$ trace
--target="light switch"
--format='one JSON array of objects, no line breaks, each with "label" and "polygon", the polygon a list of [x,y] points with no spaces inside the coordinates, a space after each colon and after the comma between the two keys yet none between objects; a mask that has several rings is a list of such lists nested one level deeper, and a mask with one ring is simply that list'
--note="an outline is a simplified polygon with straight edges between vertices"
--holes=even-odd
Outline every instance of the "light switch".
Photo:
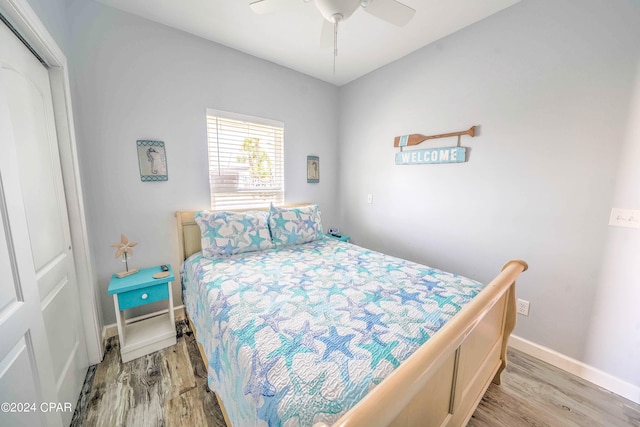
[{"label": "light switch", "polygon": [[640,210],[623,209],[617,208],[612,208],[610,218],[609,225],[614,226],[624,227],[631,228],[640,228]]}]

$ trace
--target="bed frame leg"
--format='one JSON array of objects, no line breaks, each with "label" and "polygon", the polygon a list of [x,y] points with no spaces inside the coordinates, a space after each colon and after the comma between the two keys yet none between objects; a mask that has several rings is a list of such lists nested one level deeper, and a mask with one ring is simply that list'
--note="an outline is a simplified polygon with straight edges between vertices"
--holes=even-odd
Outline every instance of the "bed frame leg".
[{"label": "bed frame leg", "polygon": [[506,360],[503,360],[500,367],[499,366],[498,370],[495,375],[492,382],[497,385],[500,385],[501,383],[501,374],[504,369],[505,369],[506,365]]},{"label": "bed frame leg", "polygon": [[510,287],[508,293],[507,298],[504,322],[503,339],[501,351],[501,363],[493,379],[493,383],[499,385],[501,384],[501,375],[507,365],[507,353],[508,339],[514,328],[516,323],[516,302],[515,281]]}]

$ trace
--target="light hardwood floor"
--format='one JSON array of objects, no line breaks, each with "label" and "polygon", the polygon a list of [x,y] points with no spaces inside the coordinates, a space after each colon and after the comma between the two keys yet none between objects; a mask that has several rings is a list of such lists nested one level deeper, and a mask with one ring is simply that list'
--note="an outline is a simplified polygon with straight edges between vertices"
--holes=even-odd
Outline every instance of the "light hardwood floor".
[{"label": "light hardwood floor", "polygon": [[502,385],[491,384],[467,427],[509,427],[518,426],[585,427],[589,426],[608,427],[640,426],[640,406],[595,385],[519,351],[508,349],[508,368],[502,373]]},{"label": "light hardwood floor", "polygon": [[[214,395],[206,387],[206,371],[189,327],[183,320],[176,323],[178,337],[177,344],[160,351],[123,364],[120,359],[118,338],[114,337],[109,340],[103,362],[90,369],[71,426],[226,426]],[[524,426],[575,427],[595,426],[610,427],[640,426],[640,406],[518,351],[509,350],[509,364],[503,375],[501,385],[492,384],[469,423],[467,427],[513,427]]]}]

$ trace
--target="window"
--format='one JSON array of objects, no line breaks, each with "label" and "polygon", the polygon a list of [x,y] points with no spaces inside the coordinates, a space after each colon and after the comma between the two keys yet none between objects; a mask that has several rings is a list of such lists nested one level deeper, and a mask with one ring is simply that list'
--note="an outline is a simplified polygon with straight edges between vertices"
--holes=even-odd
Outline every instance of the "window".
[{"label": "window", "polygon": [[226,209],[260,207],[268,206],[269,204],[280,205],[284,204],[284,124],[276,121],[207,109],[207,128],[211,209]]}]

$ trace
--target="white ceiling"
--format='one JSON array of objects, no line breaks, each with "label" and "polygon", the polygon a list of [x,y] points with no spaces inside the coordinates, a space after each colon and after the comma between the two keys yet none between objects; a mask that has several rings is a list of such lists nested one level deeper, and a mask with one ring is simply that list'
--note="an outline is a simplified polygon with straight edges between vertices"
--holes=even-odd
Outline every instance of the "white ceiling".
[{"label": "white ceiling", "polygon": [[520,1],[513,0],[399,0],[416,10],[416,14],[405,27],[397,27],[359,9],[339,26],[338,41],[338,52],[335,75],[333,71],[333,47],[320,47],[320,36],[323,19],[313,3],[300,0],[288,0],[289,6],[271,14],[257,15],[249,7],[250,0],[97,0],[102,3],[219,43],[238,50],[276,63],[339,86],[351,81],[445,36],[485,18]]}]

